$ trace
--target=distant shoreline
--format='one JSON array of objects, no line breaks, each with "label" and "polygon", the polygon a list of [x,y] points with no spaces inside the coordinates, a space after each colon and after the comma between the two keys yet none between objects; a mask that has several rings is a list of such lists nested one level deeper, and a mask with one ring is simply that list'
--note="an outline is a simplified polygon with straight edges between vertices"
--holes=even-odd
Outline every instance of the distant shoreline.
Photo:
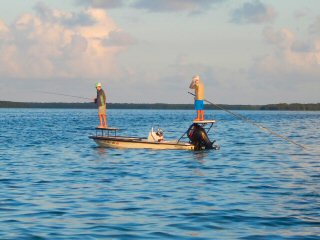
[{"label": "distant shoreline", "polygon": [[[301,104],[299,103],[288,104],[284,103],[277,104],[257,105],[233,105],[219,104],[222,108],[230,110],[268,110],[291,111],[320,111],[320,103]],[[97,108],[96,104],[92,103],[44,103],[22,102],[0,101],[0,108],[47,108],[70,109],[93,109]],[[151,104],[137,103],[107,103],[107,108],[110,109],[151,109],[185,110],[190,110],[194,109],[192,104],[175,104],[155,103]],[[219,109],[213,105],[206,104],[204,109],[213,110]]]}]

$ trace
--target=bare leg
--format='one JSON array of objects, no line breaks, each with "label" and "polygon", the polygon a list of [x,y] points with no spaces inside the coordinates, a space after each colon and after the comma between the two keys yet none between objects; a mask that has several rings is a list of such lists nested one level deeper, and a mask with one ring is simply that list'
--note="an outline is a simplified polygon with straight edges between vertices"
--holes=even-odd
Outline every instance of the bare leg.
[{"label": "bare leg", "polygon": [[106,119],[106,115],[105,114],[103,115],[104,125],[102,126],[107,127],[108,127],[107,120]]},{"label": "bare leg", "polygon": [[200,110],[197,110],[197,118],[193,119],[197,121],[198,120],[200,120]]},{"label": "bare leg", "polygon": [[99,119],[100,123],[99,127],[103,127],[103,118],[101,114],[99,114]]}]

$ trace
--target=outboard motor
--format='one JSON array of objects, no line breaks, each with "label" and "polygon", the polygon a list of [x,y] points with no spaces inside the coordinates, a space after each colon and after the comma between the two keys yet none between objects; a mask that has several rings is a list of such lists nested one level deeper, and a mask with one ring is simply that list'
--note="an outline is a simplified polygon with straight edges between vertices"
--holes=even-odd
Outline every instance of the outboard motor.
[{"label": "outboard motor", "polygon": [[205,129],[198,124],[197,123],[193,123],[189,128],[187,132],[187,135],[191,142],[191,143],[195,145],[195,150],[210,149],[215,149],[215,147],[213,145],[214,142],[211,142],[209,138]]}]

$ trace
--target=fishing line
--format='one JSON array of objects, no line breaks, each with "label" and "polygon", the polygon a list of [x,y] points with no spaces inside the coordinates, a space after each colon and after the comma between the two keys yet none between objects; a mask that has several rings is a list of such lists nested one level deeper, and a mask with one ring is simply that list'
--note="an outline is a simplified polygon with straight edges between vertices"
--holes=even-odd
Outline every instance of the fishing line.
[{"label": "fishing line", "polygon": [[[233,112],[229,110],[225,109],[218,105],[212,102],[205,99],[203,100],[208,103],[209,103],[226,112],[232,115],[237,118],[241,119],[255,126],[261,130],[262,130],[276,136],[285,140],[288,142],[296,145],[303,149],[306,149],[306,147],[291,140],[286,137],[279,134],[261,125],[256,123],[249,119],[239,114]],[[188,91],[189,95],[190,94],[194,96],[196,95]]]},{"label": "fishing line", "polygon": [[60,93],[53,92],[43,91],[38,91],[38,92],[54,95],[65,96],[70,97],[89,100],[93,101],[92,100],[91,98],[90,98],[78,96],[71,95]]}]

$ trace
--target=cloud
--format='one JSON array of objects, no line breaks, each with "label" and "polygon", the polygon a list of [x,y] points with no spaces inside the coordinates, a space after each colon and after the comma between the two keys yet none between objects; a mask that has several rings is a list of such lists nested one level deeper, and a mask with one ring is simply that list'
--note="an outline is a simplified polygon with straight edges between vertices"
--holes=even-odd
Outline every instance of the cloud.
[{"label": "cloud", "polygon": [[39,2],[34,8],[35,12],[36,10],[36,15],[43,21],[49,22],[52,23],[61,24],[67,27],[86,26],[94,25],[95,24],[95,20],[91,15],[86,12],[81,12],[77,13],[73,12],[64,12],[57,10],[49,8],[48,6],[41,2]]},{"label": "cloud", "polygon": [[108,38],[107,38],[104,40],[103,41],[104,46],[110,47],[115,46],[127,46],[132,45],[136,43],[136,40],[129,34],[125,32],[119,31],[113,31],[109,33]]},{"label": "cloud", "polygon": [[298,53],[298,52],[305,53],[316,51],[315,44],[313,42],[305,41],[298,41],[298,40],[294,42],[291,47],[292,51]]},{"label": "cloud", "polygon": [[306,39],[302,40],[298,39],[294,33],[287,28],[284,28],[280,30],[276,31],[272,28],[270,27],[266,27],[263,31],[263,35],[267,43],[268,43],[273,46],[276,51],[279,52],[283,52],[285,51],[290,52],[293,54],[299,54],[302,58],[303,54],[312,54],[315,56],[317,56],[319,48],[317,45],[317,43],[320,39],[315,38],[313,39]]},{"label": "cloud", "polygon": [[293,17],[297,19],[298,20],[299,20],[310,15],[311,11],[311,10],[307,8],[303,8],[303,9],[296,10],[293,15]]},{"label": "cloud", "polygon": [[124,6],[126,1],[124,0],[76,0],[76,4],[81,5],[83,5],[87,7],[98,8],[107,9],[120,7]]},{"label": "cloud", "polygon": [[320,32],[320,16],[318,17],[317,17],[315,21],[311,24],[309,28],[309,32],[312,34],[318,34],[319,36]]},{"label": "cloud", "polygon": [[213,4],[219,3],[224,1],[222,0],[151,0],[153,1],[147,0],[137,0],[133,5],[133,7],[140,9],[145,9],[154,12],[174,12],[183,11],[187,12],[194,13],[202,12],[211,8]]},{"label": "cloud", "polygon": [[246,79],[250,82],[247,88],[253,90],[252,94],[257,96],[257,100],[264,99],[264,103],[275,103],[284,102],[288,103],[299,102],[305,103],[312,102],[319,102],[320,76],[320,38],[301,39],[292,31],[288,28],[278,29],[274,29],[269,27],[264,29],[263,36],[267,45],[264,47],[271,47],[267,54],[256,57],[253,61],[252,65],[248,67]]},{"label": "cloud", "polygon": [[294,41],[294,35],[289,29],[283,28],[282,30],[275,32],[272,27],[268,27],[263,30],[263,34],[266,41],[268,43],[272,45],[275,45],[280,48],[287,48],[291,46]]},{"label": "cloud", "polygon": [[214,4],[226,1],[227,0],[133,0],[129,5],[127,1],[115,0],[77,0],[76,3],[83,6],[96,8],[107,9],[128,6],[138,9],[142,9],[147,10],[151,12],[181,12],[198,13],[203,12],[211,8]]},{"label": "cloud", "polygon": [[276,31],[271,28],[266,28],[263,32],[266,41],[274,49],[268,54],[260,57],[256,59],[250,70],[251,78],[258,80],[259,84],[264,87],[269,88],[281,89],[285,91],[301,91],[301,89],[310,86],[309,91],[314,91],[315,86],[318,85],[318,89],[320,89],[319,76],[320,78],[320,70],[319,66],[320,62],[320,39],[315,38],[303,41],[299,40],[293,32],[286,28]]},{"label": "cloud", "polygon": [[258,0],[253,0],[250,2],[244,3],[241,7],[233,11],[231,22],[236,23],[244,24],[247,23],[262,23],[271,22],[275,19],[276,15],[276,13],[274,9],[271,5],[267,5],[262,3]]},{"label": "cloud", "polygon": [[[77,14],[64,11],[54,10],[49,8],[44,5],[36,5],[36,15],[30,14],[23,14],[12,24],[8,27],[4,22],[0,22],[0,78],[36,79],[97,78],[103,78],[117,71],[116,60],[118,54],[133,41],[128,34],[122,32],[104,10],[94,9],[88,9]],[[118,44],[114,43],[118,40]]]},{"label": "cloud", "polygon": [[1,34],[8,32],[9,30],[5,23],[4,22],[0,20],[0,33],[3,33]]}]

